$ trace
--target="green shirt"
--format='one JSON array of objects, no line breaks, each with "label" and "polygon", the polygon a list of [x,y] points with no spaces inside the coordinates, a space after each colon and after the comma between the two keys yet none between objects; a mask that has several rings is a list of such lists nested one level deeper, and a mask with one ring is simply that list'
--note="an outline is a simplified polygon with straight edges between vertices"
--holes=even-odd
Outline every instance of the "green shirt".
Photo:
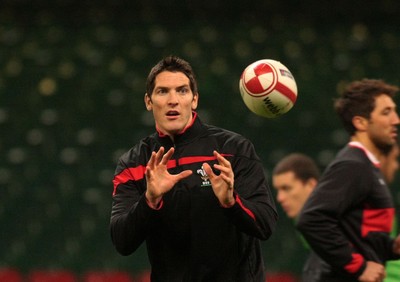
[{"label": "green shirt", "polygon": [[[400,260],[396,260],[392,261],[388,261],[386,264],[386,277],[384,280],[384,282],[400,282]],[[392,230],[391,235],[394,239],[396,237],[398,228],[396,219],[395,217]]]}]

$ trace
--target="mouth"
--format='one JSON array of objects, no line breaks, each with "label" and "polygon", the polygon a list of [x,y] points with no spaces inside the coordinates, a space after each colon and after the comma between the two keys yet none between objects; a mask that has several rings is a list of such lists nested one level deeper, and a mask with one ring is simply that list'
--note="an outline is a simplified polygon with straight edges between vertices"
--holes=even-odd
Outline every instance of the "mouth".
[{"label": "mouth", "polygon": [[166,114],[167,117],[170,118],[175,118],[179,116],[180,115],[178,111],[172,110],[170,112],[169,110]]},{"label": "mouth", "polygon": [[282,205],[282,209],[287,213],[289,210],[290,209],[286,206]]}]

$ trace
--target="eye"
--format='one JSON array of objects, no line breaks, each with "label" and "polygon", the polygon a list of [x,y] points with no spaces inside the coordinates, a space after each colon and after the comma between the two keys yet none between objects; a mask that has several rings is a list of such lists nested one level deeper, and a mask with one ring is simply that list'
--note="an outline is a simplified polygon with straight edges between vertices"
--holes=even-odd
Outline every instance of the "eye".
[{"label": "eye", "polygon": [[178,93],[182,94],[186,94],[190,92],[188,91],[190,91],[188,87],[183,87],[178,89]]},{"label": "eye", "polygon": [[157,94],[164,94],[168,93],[167,89],[163,88],[159,88],[154,92]]}]

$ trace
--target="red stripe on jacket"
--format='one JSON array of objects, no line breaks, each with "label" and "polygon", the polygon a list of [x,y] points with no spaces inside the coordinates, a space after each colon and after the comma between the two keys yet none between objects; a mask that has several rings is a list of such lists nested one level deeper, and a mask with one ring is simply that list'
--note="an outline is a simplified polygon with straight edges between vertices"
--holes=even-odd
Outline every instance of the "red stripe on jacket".
[{"label": "red stripe on jacket", "polygon": [[[146,166],[142,165],[139,166],[125,169],[115,176],[113,180],[114,187],[113,194],[114,195],[116,194],[116,190],[118,185],[125,183],[131,180],[136,181],[143,179],[146,171]],[[167,169],[176,167],[178,162],[179,165],[183,165],[202,162],[216,160],[216,156],[193,156],[189,157],[184,157],[177,160],[172,160],[168,161],[167,165]],[[238,195],[236,195],[236,200],[241,207],[249,216],[255,220],[255,216],[253,212],[244,206],[240,199]],[[229,154],[220,154],[225,157],[228,156],[234,156]]]},{"label": "red stripe on jacket", "polygon": [[139,166],[122,170],[119,174],[114,177],[113,182],[114,187],[113,194],[114,196],[116,193],[116,189],[119,184],[125,183],[129,181],[130,180],[136,180],[134,181],[140,180],[144,177],[145,173],[146,167],[142,165]]},{"label": "red stripe on jacket", "polygon": [[[113,187],[114,185],[113,195],[117,194],[116,193],[117,186],[123,183],[125,183],[131,180],[136,181],[140,180],[144,177],[147,166],[141,165],[139,166],[125,169],[115,176],[113,180]],[[169,160],[167,164],[168,169],[176,167],[178,162],[179,165],[185,165],[200,162],[211,161],[217,158],[214,156],[193,156],[189,157],[184,157],[177,160]],[[220,154],[225,157],[228,156],[234,156],[229,154]]]},{"label": "red stripe on jacket", "polygon": [[241,200],[237,194],[236,195],[235,199],[236,201],[245,212],[252,218],[253,218],[254,222],[256,219],[254,213],[246,207],[244,206]]},{"label": "red stripe on jacket", "polygon": [[363,211],[363,216],[361,230],[362,236],[365,237],[367,236],[369,232],[377,231],[378,232],[385,232],[390,233],[392,229],[392,226],[395,213],[395,208],[384,208],[382,209],[367,209]]},{"label": "red stripe on jacket", "polygon": [[352,253],[352,259],[350,263],[349,263],[345,266],[345,270],[349,272],[350,273],[356,273],[362,266],[364,262],[364,259],[361,254],[354,253],[353,255]]}]

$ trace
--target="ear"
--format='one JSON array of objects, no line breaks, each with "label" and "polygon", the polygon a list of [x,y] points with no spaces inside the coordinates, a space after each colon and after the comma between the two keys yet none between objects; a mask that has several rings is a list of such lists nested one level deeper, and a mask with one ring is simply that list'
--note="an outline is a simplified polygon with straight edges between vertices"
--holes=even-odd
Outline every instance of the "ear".
[{"label": "ear", "polygon": [[307,197],[314,191],[316,186],[317,186],[318,182],[317,179],[313,178],[309,178],[304,184],[305,184],[304,187],[304,193],[308,194],[307,195]]},{"label": "ear", "polygon": [[366,118],[359,116],[354,116],[352,120],[352,122],[357,131],[365,131],[367,128],[368,124],[368,120]]},{"label": "ear", "polygon": [[198,105],[199,94],[198,93],[194,93],[191,107],[193,111],[196,110],[196,109]]},{"label": "ear", "polygon": [[309,186],[311,190],[315,190],[313,189],[317,186],[318,182],[317,179],[313,178],[309,178],[307,181],[308,188]]},{"label": "ear", "polygon": [[144,97],[144,101],[147,111],[151,111],[152,109],[152,101],[150,96],[146,93],[145,93]]}]

